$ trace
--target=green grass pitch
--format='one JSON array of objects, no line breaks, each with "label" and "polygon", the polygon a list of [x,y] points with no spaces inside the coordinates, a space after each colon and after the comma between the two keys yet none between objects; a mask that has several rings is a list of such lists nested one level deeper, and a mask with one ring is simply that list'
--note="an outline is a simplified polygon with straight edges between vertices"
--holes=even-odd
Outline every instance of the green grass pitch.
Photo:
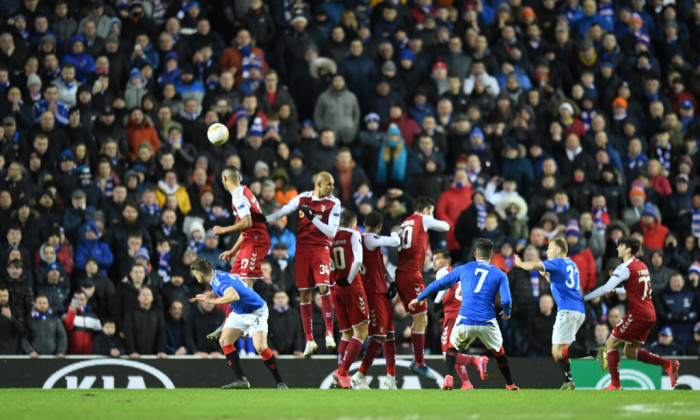
[{"label": "green grass pitch", "polygon": [[588,391],[524,390],[515,393],[502,390],[447,391],[435,390],[370,390],[366,391],[301,389],[285,391],[268,389],[234,390],[204,389],[148,390],[27,390],[12,389],[0,391],[0,405],[3,419],[62,419],[102,420],[113,419],[185,419],[189,420],[206,419],[402,419],[558,419],[567,418],[586,419],[635,418],[700,419],[700,399],[697,392],[690,391]]}]

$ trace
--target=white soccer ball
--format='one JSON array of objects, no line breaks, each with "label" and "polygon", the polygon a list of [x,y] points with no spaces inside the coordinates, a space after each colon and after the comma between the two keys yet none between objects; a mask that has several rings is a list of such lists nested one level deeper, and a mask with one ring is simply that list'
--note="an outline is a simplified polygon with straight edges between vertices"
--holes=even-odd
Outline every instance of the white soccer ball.
[{"label": "white soccer ball", "polygon": [[223,124],[219,123],[215,123],[208,127],[207,134],[208,140],[214,145],[221,145],[228,141],[229,135],[229,131],[227,127]]}]

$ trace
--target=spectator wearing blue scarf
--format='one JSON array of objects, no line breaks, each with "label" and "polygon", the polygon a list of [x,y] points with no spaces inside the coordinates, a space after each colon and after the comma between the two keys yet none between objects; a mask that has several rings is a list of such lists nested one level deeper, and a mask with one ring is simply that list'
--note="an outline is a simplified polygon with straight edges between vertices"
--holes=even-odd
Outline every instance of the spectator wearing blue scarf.
[{"label": "spectator wearing blue scarf", "polygon": [[398,126],[392,124],[387,132],[387,138],[380,150],[378,156],[377,165],[376,182],[378,187],[383,188],[402,187],[406,179],[406,172],[407,152],[405,144]]}]

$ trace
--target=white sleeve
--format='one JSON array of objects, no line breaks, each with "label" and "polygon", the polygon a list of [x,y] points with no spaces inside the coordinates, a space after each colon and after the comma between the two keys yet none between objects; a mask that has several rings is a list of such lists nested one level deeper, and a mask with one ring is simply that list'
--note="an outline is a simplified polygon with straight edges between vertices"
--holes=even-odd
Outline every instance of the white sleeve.
[{"label": "white sleeve", "polygon": [[235,210],[239,217],[242,218],[250,215],[250,211],[251,205],[250,201],[244,195],[240,194],[235,194],[237,195],[232,195],[232,203]]},{"label": "white sleeve", "polygon": [[353,256],[353,260],[348,277],[348,281],[350,284],[354,280],[362,265],[363,261],[363,254],[361,240],[361,235],[358,231],[354,231],[351,237],[351,241]]},{"label": "white sleeve", "polygon": [[496,194],[496,187],[493,183],[489,182],[486,187],[484,192],[484,196],[486,200],[492,204],[497,203],[498,201]]},{"label": "white sleeve", "polygon": [[439,232],[446,232],[450,230],[450,226],[447,222],[438,220],[431,216],[425,215],[423,217],[423,226],[426,231],[431,230]]},{"label": "white sleeve", "polygon": [[437,304],[438,304],[442,303],[442,299],[446,293],[446,290],[440,290],[436,295],[434,299],[434,303]]},{"label": "white sleeve", "polygon": [[400,244],[400,240],[399,236],[397,232],[392,232],[390,236],[381,236],[374,234],[370,234],[364,235],[363,239],[365,246],[369,251],[373,251],[380,247],[398,247]]},{"label": "white sleeve", "polygon": [[618,266],[606,284],[584,296],[584,300],[588,301],[595,298],[603,296],[617,287],[621,283],[629,278],[630,271],[627,266]]},{"label": "white sleeve", "polygon": [[284,206],[278,211],[266,216],[267,223],[271,223],[275,222],[283,217],[288,215],[294,212],[298,209],[300,201],[300,195],[295,196],[289,203]]},{"label": "white sleeve", "polygon": [[337,232],[339,224],[339,219],[341,208],[339,202],[336,202],[331,210],[329,215],[328,224],[325,224],[318,219],[314,218],[312,219],[312,223],[323,233],[330,238],[334,238]]}]

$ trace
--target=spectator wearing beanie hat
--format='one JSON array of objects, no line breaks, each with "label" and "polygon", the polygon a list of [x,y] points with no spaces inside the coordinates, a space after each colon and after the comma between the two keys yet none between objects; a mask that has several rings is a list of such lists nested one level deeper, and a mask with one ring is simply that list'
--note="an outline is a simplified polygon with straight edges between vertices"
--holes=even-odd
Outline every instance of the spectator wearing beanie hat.
[{"label": "spectator wearing beanie hat", "polygon": [[594,257],[589,248],[583,248],[581,245],[581,234],[578,222],[574,218],[567,224],[565,236],[568,246],[568,256],[578,267],[580,275],[580,287],[584,292],[588,292],[596,287],[597,279],[597,271]]},{"label": "spectator wearing beanie hat", "polygon": [[655,214],[653,204],[649,203],[645,204],[641,215],[640,224],[642,228],[644,237],[643,245],[650,249],[663,249],[665,245],[665,239],[669,232],[668,228],[660,223],[658,218]]},{"label": "spectator wearing beanie hat", "polygon": [[[643,186],[640,182],[634,181],[628,195],[630,204],[623,212],[622,218],[625,224],[629,227],[631,227],[639,223],[643,212],[647,197]],[[656,205],[649,203],[653,207],[655,216],[661,221],[661,213]]]}]

